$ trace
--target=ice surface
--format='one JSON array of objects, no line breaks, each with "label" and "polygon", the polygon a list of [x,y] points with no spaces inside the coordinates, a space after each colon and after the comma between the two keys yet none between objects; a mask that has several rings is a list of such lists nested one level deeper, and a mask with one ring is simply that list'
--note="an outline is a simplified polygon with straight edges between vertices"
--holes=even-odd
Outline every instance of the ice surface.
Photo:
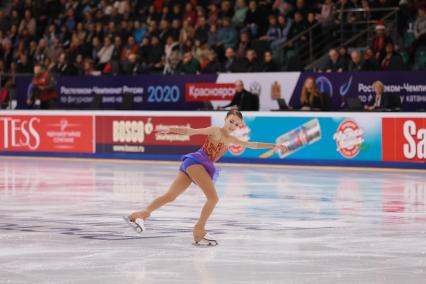
[{"label": "ice surface", "polygon": [[98,161],[90,160],[59,160],[0,157],[0,283],[278,283],[426,283],[426,172],[318,169],[257,166],[222,166],[222,172],[216,185],[220,200],[208,224],[207,230],[218,239],[219,246],[211,248],[197,248],[192,245],[192,228],[198,217],[205,198],[200,190],[193,185],[173,203],[156,211],[146,223],[148,232],[139,235],[123,222],[122,216],[140,209],[158,195],[166,191],[177,172],[178,164]]}]

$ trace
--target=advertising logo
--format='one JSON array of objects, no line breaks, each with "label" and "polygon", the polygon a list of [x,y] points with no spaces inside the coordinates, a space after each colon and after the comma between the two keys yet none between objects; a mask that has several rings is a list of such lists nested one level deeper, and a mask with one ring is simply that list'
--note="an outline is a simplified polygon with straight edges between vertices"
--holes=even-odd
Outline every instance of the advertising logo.
[{"label": "advertising logo", "polygon": [[182,128],[203,128],[211,125],[211,118],[198,116],[196,117],[167,117],[155,116],[151,117],[143,116],[96,116],[96,125],[103,125],[97,129],[96,136],[97,151],[102,152],[149,153],[184,153],[185,149],[192,150],[192,148],[201,146],[205,139],[203,135],[193,135],[163,132],[164,129],[177,127]]},{"label": "advertising logo", "polygon": [[330,81],[327,77],[323,76],[318,76],[320,77],[316,78],[316,83],[318,90],[322,93],[330,94],[329,95],[331,98],[333,95],[333,87]]},{"label": "advertising logo", "polygon": [[85,116],[14,116],[0,117],[0,133],[2,133],[2,138],[0,142],[0,151],[9,151],[50,152],[93,153],[93,117]]},{"label": "advertising logo", "polygon": [[185,83],[185,93],[186,101],[192,102],[197,101],[225,100],[232,100],[235,93],[235,83]]},{"label": "advertising logo", "polygon": [[273,100],[280,99],[281,97],[281,84],[280,84],[276,81],[272,84],[271,89],[271,99]]},{"label": "advertising logo", "polygon": [[382,129],[383,135],[382,139],[383,143],[383,160],[386,161],[422,162],[426,162],[426,118],[383,118],[383,122]]},{"label": "advertising logo", "polygon": [[253,94],[260,96],[262,89],[262,87],[260,83],[256,81],[249,83],[249,91]]},{"label": "advertising logo", "polygon": [[[249,141],[250,137],[249,138],[249,134],[251,130],[245,124],[241,124],[239,128],[235,130],[232,134],[234,136],[240,140],[245,141]],[[237,156],[242,154],[245,150],[245,147],[236,145],[231,145],[229,148],[229,152],[233,155]]]},{"label": "advertising logo", "polygon": [[364,132],[358,125],[355,121],[351,120],[344,120],[339,126],[336,132],[332,138],[336,141],[337,150],[342,156],[348,159],[354,158],[359,154],[362,143],[363,144],[364,140],[363,136]]},{"label": "advertising logo", "polygon": [[403,134],[405,139],[405,143],[403,145],[403,153],[405,158],[410,160],[415,158],[420,159],[426,159],[426,128],[418,128],[415,122],[411,120],[404,121],[403,130]]}]

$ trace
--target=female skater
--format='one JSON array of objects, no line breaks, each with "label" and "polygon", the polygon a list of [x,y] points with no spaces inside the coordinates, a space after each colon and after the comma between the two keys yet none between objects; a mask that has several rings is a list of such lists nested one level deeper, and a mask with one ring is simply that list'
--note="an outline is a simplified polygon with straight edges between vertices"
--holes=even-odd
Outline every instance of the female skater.
[{"label": "female skater", "polygon": [[284,150],[284,146],[267,143],[251,142],[242,141],[230,135],[235,130],[242,124],[243,116],[238,110],[232,110],[227,113],[223,127],[210,127],[197,129],[189,128],[170,128],[160,131],[163,133],[173,133],[191,135],[207,135],[207,138],[202,147],[198,151],[183,156],[181,165],[178,174],[167,193],[159,197],[141,211],[135,212],[127,217],[130,224],[140,232],[144,230],[144,221],[150,216],[153,211],[174,200],[187,189],[192,182],[198,185],[204,193],[207,199],[198,221],[194,227],[193,234],[195,245],[218,245],[216,241],[207,236],[205,228],[207,221],[218,201],[218,196],[213,183],[217,175],[217,171],[214,164],[220,157],[224,155],[230,145],[232,144],[254,149],[276,148],[276,150]]}]

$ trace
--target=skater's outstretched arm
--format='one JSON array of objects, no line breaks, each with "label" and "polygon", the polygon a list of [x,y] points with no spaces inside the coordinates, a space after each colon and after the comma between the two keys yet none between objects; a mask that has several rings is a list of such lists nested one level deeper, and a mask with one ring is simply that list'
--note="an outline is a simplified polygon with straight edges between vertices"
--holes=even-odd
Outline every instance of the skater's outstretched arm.
[{"label": "skater's outstretched arm", "polygon": [[243,141],[238,139],[238,138],[231,136],[230,137],[230,142],[235,145],[242,146],[247,148],[256,149],[263,149],[276,148],[276,149],[281,151],[285,150],[286,147],[284,145],[269,143],[255,142]]},{"label": "skater's outstretched arm", "polygon": [[162,134],[163,133],[173,133],[190,135],[220,135],[220,128],[218,127],[210,126],[212,127],[200,128],[180,127],[173,127],[161,129]]}]

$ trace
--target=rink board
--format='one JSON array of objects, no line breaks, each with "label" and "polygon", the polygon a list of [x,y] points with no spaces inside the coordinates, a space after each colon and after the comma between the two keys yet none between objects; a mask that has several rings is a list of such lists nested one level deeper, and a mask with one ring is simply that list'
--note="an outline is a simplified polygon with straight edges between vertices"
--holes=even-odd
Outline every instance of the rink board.
[{"label": "rink board", "polygon": [[[244,125],[233,134],[242,140],[276,143],[286,142],[289,147],[288,153],[275,153],[267,150],[255,150],[232,145],[221,161],[227,162],[297,165],[321,165],[379,167],[426,168],[426,115],[422,113],[360,113],[278,112],[245,112],[244,117]],[[0,113],[0,154],[7,155],[108,158],[142,160],[165,160],[176,161],[185,153],[198,149],[205,139],[203,136],[194,136],[158,133],[164,127],[188,127],[199,128],[213,125],[222,127],[225,112],[176,112],[152,111],[134,112],[112,111],[67,111],[65,117],[61,111],[14,111]]]}]

